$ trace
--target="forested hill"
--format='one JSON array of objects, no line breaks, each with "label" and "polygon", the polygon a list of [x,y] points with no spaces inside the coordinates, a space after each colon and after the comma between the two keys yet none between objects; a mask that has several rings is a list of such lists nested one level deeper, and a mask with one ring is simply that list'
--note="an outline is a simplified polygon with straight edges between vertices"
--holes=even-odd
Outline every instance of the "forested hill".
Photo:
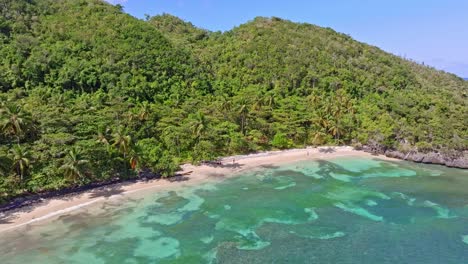
[{"label": "forested hill", "polygon": [[126,15],[119,6],[113,6],[99,0],[0,0],[0,201],[22,194],[51,190],[120,178],[134,178],[140,170],[172,175],[181,162],[195,162],[232,154],[308,145],[335,144],[371,145],[375,148],[425,152],[434,151],[458,155],[468,147],[467,82],[455,76],[405,60],[331,30],[307,24],[299,24],[277,18],[259,18],[224,33],[203,30],[170,15],[155,16],[145,21]]},{"label": "forested hill", "polygon": [[[153,25],[175,43],[185,43],[182,47],[191,51],[211,80],[216,93],[254,105],[273,104],[272,111],[261,110],[263,116],[252,113],[252,118],[260,118],[252,123],[252,131],[262,130],[261,125],[273,121],[281,120],[276,126],[283,126],[282,130],[290,136],[302,137],[296,134],[312,128],[315,141],[322,143],[336,140],[346,142],[372,143],[390,148],[420,150],[465,149],[467,142],[466,124],[468,84],[453,74],[436,70],[385,52],[378,48],[354,40],[347,35],[338,33],[331,29],[304,23],[295,23],[275,17],[269,18],[259,17],[228,32],[208,32],[198,29],[174,16],[166,14],[149,19]],[[286,120],[273,116],[287,113]],[[199,40],[195,44],[186,45],[195,38]],[[343,101],[347,103],[349,109],[345,109]],[[298,122],[303,122],[302,127],[297,127]],[[342,116],[347,112],[351,117]]]}]

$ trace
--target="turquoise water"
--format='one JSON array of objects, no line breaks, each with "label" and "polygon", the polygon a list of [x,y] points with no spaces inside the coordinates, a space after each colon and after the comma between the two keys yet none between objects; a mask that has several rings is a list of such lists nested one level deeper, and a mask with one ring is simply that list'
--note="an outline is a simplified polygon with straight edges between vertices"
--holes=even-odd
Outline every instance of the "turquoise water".
[{"label": "turquoise water", "polygon": [[111,200],[80,209],[73,214],[63,216],[53,221],[0,235],[0,263],[242,263],[445,263],[468,264],[468,171],[436,166],[384,161],[369,158],[347,157],[327,160],[307,161],[278,166],[266,166],[235,177],[191,187],[179,188],[156,193],[148,192]]}]

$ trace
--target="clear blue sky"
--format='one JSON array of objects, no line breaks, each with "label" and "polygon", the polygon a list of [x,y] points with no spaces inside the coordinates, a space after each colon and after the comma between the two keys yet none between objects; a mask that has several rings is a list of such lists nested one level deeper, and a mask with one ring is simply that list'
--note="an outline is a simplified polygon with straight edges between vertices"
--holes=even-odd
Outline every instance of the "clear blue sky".
[{"label": "clear blue sky", "polygon": [[348,34],[357,40],[377,46],[389,52],[409,58],[464,77],[468,77],[468,0],[312,0],[306,1],[290,0],[153,0],[106,0],[110,2],[123,4],[125,12],[142,19],[145,14],[154,15],[164,13],[172,14],[192,23],[196,26],[214,31],[222,31],[229,30],[258,16],[276,16],[298,22],[305,22],[332,28],[340,32]]}]

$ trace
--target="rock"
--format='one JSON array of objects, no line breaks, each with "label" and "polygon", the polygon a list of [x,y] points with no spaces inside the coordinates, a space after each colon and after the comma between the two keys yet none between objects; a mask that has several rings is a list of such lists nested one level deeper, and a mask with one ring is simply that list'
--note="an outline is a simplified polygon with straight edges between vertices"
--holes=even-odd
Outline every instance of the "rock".
[{"label": "rock", "polygon": [[385,153],[385,156],[393,158],[401,159],[405,159],[405,158],[407,154],[397,151],[389,150],[388,149]]},{"label": "rock", "polygon": [[424,158],[424,154],[423,153],[419,153],[417,152],[415,153],[410,153],[406,159],[412,161],[419,163],[421,163],[422,162]]},{"label": "rock", "polygon": [[381,148],[374,146],[367,146],[365,145],[360,148],[364,151],[375,154],[382,154],[388,157],[416,162],[418,163],[435,164],[464,169],[468,169],[468,151],[453,151],[449,153],[430,152],[428,153],[413,152],[406,153],[395,150],[388,149],[384,150]]},{"label": "rock", "polygon": [[439,164],[443,165],[446,164],[446,160],[445,159],[441,154],[433,152],[429,152],[431,153],[424,154],[424,156],[422,160],[422,163],[433,164]]},{"label": "rock", "polygon": [[468,159],[465,155],[464,157],[462,157],[452,160],[446,162],[445,165],[451,167],[466,169],[468,169]]}]

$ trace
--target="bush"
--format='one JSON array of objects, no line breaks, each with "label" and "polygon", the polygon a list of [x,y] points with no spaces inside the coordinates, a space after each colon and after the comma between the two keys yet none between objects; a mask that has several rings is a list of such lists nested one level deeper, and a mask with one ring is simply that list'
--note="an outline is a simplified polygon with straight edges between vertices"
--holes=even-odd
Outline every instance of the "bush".
[{"label": "bush", "polygon": [[194,163],[197,163],[204,160],[212,160],[216,158],[216,152],[215,145],[209,141],[203,140],[196,144],[193,150],[192,157],[192,161],[194,161]]},{"label": "bush", "polygon": [[246,153],[250,151],[251,149],[248,142],[245,139],[241,133],[240,133],[235,132],[230,134],[230,137],[229,150],[231,154],[240,153]]},{"label": "bush", "polygon": [[162,155],[156,167],[156,171],[160,172],[163,177],[167,177],[174,176],[174,175],[180,168],[180,167],[177,161],[166,151]]},{"label": "bush", "polygon": [[272,146],[281,149],[285,149],[291,146],[292,145],[291,142],[284,133],[276,133],[271,143]]}]

